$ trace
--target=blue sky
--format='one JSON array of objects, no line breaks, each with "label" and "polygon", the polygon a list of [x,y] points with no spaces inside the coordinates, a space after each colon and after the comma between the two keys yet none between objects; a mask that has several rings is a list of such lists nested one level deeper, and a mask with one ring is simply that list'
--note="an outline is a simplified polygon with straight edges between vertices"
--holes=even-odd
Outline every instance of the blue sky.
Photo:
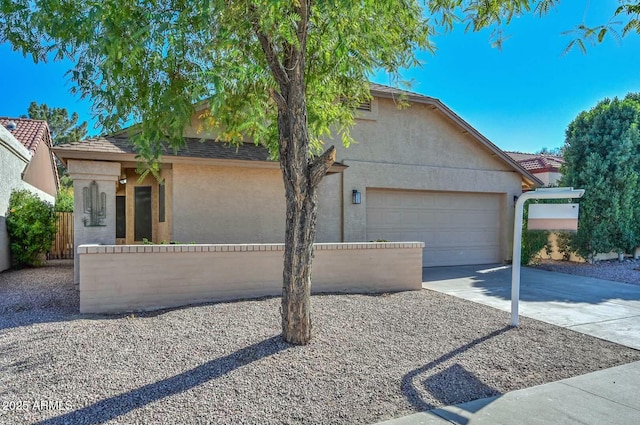
[{"label": "blue sky", "polygon": [[[563,56],[564,49],[572,38],[560,34],[584,21],[588,26],[607,22],[617,4],[617,0],[566,0],[544,18],[527,16],[516,19],[504,30],[508,36],[501,51],[491,47],[489,42],[490,30],[477,33],[465,33],[463,28],[433,38],[438,49],[435,55],[419,53],[424,67],[408,70],[402,74],[413,83],[411,90],[438,98],[502,149],[532,152],[545,147],[551,148],[563,145],[565,128],[579,112],[590,108],[605,97],[622,97],[630,91],[640,91],[640,35],[631,34],[618,43],[611,37],[598,46],[590,46],[585,56],[577,48]],[[6,45],[0,45],[0,94],[0,116],[18,116],[26,113],[29,102],[34,101],[78,112],[82,120],[91,121],[90,102],[69,94],[71,86],[64,74],[72,65],[68,62],[34,63]],[[388,84],[388,77],[379,73],[373,81]],[[99,132],[90,124],[91,134]]]}]

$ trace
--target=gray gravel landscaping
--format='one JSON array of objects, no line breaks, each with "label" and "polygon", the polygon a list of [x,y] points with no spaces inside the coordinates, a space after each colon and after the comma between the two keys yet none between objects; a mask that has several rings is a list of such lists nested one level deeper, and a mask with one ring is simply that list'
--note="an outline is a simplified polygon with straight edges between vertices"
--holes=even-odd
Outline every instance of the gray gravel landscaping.
[{"label": "gray gravel landscaping", "polygon": [[0,273],[0,424],[159,424],[369,424],[418,411],[495,395],[638,360],[638,351],[523,317],[519,328],[507,328],[508,313],[427,290],[383,295],[325,295],[313,297],[314,338],[310,346],[292,347],[279,339],[279,298],[211,304],[141,314],[109,316],[79,315],[71,263],[59,262],[40,269]]},{"label": "gray gravel landscaping", "polygon": [[551,260],[543,260],[536,267],[546,270],[583,276],[626,283],[640,285],[640,260],[635,260],[631,258],[627,258],[621,262],[616,259],[596,262],[592,264],[565,261]]}]

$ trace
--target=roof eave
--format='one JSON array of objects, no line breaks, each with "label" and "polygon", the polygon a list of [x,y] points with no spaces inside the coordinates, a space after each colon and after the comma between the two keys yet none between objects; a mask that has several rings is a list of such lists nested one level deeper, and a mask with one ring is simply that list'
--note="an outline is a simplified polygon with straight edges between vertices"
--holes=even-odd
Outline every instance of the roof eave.
[{"label": "roof eave", "polygon": [[[162,156],[159,162],[170,164],[194,164],[238,167],[255,168],[280,169],[279,163],[275,161],[249,160],[245,160],[222,158],[209,158],[185,157],[170,155]],[[76,149],[54,148],[55,155],[66,165],[69,159],[120,162],[138,162],[136,154],[121,152],[90,152]],[[331,174],[342,173],[348,166],[341,163],[334,163],[329,170],[327,174]]]}]

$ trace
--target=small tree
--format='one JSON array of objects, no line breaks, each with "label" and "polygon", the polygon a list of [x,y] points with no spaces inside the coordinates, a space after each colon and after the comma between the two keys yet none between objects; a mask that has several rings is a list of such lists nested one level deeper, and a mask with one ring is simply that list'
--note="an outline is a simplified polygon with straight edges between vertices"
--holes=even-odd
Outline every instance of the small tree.
[{"label": "small tree", "polygon": [[56,212],[73,212],[74,208],[74,195],[72,187],[61,187],[57,195],[55,204],[54,208]]},{"label": "small tree", "polygon": [[26,266],[38,266],[42,264],[42,255],[50,249],[55,237],[56,229],[54,210],[52,205],[40,199],[32,193],[26,190],[13,191],[10,197],[9,208],[6,220],[7,231],[10,239],[10,249],[14,266],[20,268]]},{"label": "small tree", "polygon": [[572,242],[572,246],[582,256],[589,259],[598,253],[604,253],[614,250],[620,253],[629,252],[640,242],[640,154],[640,94],[629,94],[623,99],[606,99],[598,103],[593,109],[581,113],[569,126],[566,132],[565,152],[562,185],[587,189],[580,201],[580,222],[578,231]]}]

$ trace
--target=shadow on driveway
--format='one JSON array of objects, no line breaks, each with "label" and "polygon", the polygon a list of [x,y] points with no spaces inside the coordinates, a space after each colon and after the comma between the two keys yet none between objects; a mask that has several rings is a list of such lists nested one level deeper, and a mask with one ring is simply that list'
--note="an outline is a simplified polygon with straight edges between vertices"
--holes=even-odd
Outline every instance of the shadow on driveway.
[{"label": "shadow on driveway", "polygon": [[[521,280],[520,301],[540,302],[553,301],[568,303],[579,303],[598,304],[613,300],[640,301],[640,286],[574,275],[559,273],[538,269],[523,267],[521,271]],[[477,293],[479,295],[491,297],[501,300],[511,300],[511,266],[497,265],[481,265],[479,266],[437,267],[423,269],[423,287],[452,295]]]}]

